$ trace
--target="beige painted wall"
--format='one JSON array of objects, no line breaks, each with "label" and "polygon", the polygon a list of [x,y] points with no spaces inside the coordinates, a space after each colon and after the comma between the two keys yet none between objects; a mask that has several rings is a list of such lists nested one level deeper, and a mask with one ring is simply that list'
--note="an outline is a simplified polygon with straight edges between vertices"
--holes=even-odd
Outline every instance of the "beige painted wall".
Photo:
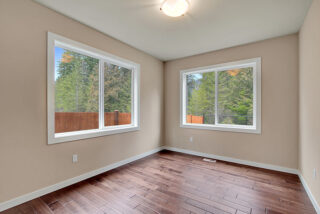
[{"label": "beige painted wall", "polygon": [[[302,174],[309,186],[319,205],[320,205],[320,127],[320,98],[319,94],[320,90],[320,14],[320,0],[314,0],[311,6],[302,28],[300,31],[300,96],[300,138],[299,151],[300,169]],[[315,167],[317,171],[317,178],[313,179],[313,170]]]},{"label": "beige painted wall", "polygon": [[[156,148],[162,145],[163,115],[163,62],[77,22],[29,0],[0,0],[0,7],[0,203],[21,195],[107,165]],[[140,64],[141,68],[141,130],[139,131],[53,145],[47,145],[46,110],[46,47],[47,31],[53,32]],[[79,161],[76,165],[71,163],[73,153],[79,154]]]},{"label": "beige painted wall", "polygon": [[[176,60],[165,63],[165,138],[166,146],[169,146],[240,159],[292,168],[298,168],[298,34],[291,35],[250,44],[194,56]],[[179,82],[179,71],[183,69],[194,68],[256,57],[262,57],[262,134],[253,134],[180,128],[179,125],[179,108],[180,104],[179,91],[180,87]],[[189,136],[193,136],[193,143],[189,142]]]}]

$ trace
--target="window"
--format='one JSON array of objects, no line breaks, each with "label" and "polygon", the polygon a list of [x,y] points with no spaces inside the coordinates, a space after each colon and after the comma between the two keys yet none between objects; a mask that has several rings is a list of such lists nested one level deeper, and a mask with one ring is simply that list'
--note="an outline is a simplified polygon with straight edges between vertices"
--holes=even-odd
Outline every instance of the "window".
[{"label": "window", "polygon": [[50,144],[82,139],[138,130],[139,128],[139,65],[135,63],[116,57],[104,52],[52,33],[48,33],[48,131],[48,143]]},{"label": "window", "polygon": [[261,58],[246,60],[201,68],[185,70],[181,71],[181,127],[188,128],[210,129],[214,130],[259,133],[261,132],[261,112],[260,108],[261,98]]}]

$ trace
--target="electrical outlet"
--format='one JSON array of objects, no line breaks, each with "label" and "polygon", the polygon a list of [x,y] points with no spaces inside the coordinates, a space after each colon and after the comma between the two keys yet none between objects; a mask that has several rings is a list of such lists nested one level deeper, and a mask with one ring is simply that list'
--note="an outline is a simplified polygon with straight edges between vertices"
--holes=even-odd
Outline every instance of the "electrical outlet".
[{"label": "electrical outlet", "polygon": [[316,179],[317,175],[316,168],[314,168],[313,171],[313,178]]},{"label": "electrical outlet", "polygon": [[191,142],[192,144],[193,140],[193,137],[192,136],[189,138],[189,142]]},{"label": "electrical outlet", "polygon": [[72,159],[73,164],[74,163],[78,162],[78,155],[77,154],[73,154]]}]

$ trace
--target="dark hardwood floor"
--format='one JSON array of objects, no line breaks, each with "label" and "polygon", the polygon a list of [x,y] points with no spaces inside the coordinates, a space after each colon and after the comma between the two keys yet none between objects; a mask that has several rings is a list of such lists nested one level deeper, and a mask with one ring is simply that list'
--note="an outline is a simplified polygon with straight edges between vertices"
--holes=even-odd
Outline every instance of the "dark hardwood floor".
[{"label": "dark hardwood floor", "polygon": [[79,183],[28,202],[3,212],[4,214],[19,213],[109,213],[115,214],[122,213],[144,213],[148,214],[159,213],[168,214],[172,213],[191,214],[197,213],[202,214],[218,214],[225,213],[242,214],[246,213],[259,214],[266,213],[270,214],[287,213],[316,213],[297,175],[288,174],[220,161],[213,163],[203,162],[202,158],[168,151],[164,151],[151,156],[97,176]]}]

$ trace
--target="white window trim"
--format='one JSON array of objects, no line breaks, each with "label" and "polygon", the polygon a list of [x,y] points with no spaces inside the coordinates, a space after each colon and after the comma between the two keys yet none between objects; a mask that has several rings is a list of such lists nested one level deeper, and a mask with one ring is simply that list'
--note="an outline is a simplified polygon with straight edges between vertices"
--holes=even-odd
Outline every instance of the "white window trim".
[{"label": "white window trim", "polygon": [[[180,127],[183,128],[204,129],[209,130],[226,131],[237,132],[252,133],[261,134],[261,58],[256,58],[238,61],[197,68],[188,69],[180,71]],[[213,125],[209,124],[196,124],[186,123],[186,106],[187,102],[186,91],[186,77],[188,74],[197,73],[215,72],[222,71],[228,69],[233,69],[247,67],[252,65],[253,69],[253,126],[237,125],[217,124]],[[215,103],[217,103],[218,95],[217,84],[215,85],[216,89],[215,92],[216,94],[215,99]],[[218,106],[215,104],[215,113],[217,118],[218,111],[217,110]]]},{"label": "white window trim", "polygon": [[[48,139],[48,144],[53,144],[77,140],[102,136],[127,132],[139,130],[140,128],[140,65],[138,64],[97,49],[50,32],[48,32],[47,49],[47,117]],[[86,130],[60,133],[55,134],[55,60],[55,46],[57,46],[99,59],[99,90],[101,96],[99,96],[99,129]],[[107,127],[104,126],[104,112],[103,114],[104,106],[104,87],[101,87],[101,84],[104,84],[103,78],[104,72],[104,62],[111,63],[132,70],[132,105],[131,118],[132,123],[128,125],[111,126]]]}]

